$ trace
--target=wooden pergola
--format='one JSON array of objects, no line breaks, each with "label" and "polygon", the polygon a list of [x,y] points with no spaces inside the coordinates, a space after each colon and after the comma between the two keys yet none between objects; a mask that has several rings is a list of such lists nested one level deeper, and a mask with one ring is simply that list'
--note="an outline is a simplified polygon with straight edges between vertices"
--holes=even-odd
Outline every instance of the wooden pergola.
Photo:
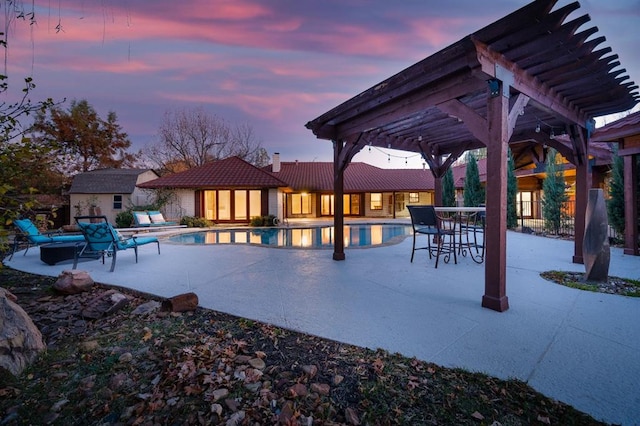
[{"label": "wooden pergola", "polygon": [[[343,240],[343,173],[355,154],[368,145],[421,153],[435,178],[435,203],[442,204],[441,178],[448,169],[466,150],[487,147],[486,234],[485,292],[481,306],[504,312],[509,306],[506,291],[506,201],[508,148],[512,146],[518,164],[523,165],[523,158],[543,157],[546,146],[555,148],[576,167],[576,232],[573,262],[582,263],[582,243],[588,190],[590,186],[587,142],[594,127],[594,117],[629,110],[638,102],[637,87],[628,78],[609,47],[596,49],[606,38],[593,36],[599,31],[594,27],[577,32],[590,19],[587,14],[568,21],[569,15],[580,7],[577,2],[552,11],[557,0],[537,0],[402,71],[341,104],[306,124],[318,138],[334,141],[335,242],[333,259],[345,260]],[[569,138],[554,138],[565,133]]]}]

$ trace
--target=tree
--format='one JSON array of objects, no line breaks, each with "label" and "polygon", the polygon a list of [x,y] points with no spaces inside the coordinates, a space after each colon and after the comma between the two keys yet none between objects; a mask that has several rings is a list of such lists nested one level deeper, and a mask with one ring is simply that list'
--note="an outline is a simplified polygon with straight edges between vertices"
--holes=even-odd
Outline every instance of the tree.
[{"label": "tree", "polygon": [[59,158],[58,169],[67,176],[100,168],[117,168],[134,166],[138,155],[126,152],[131,144],[126,133],[121,128],[117,121],[115,112],[109,111],[106,121],[101,119],[93,107],[85,100],[78,101],[74,100],[67,111],[57,107],[50,108],[50,114],[38,113],[33,126],[32,133],[35,140],[51,148],[55,155]]},{"label": "tree", "polygon": [[512,229],[517,228],[517,210],[516,206],[517,198],[517,180],[515,174],[515,165],[511,151],[509,150],[507,169],[507,228]]},{"label": "tree", "polygon": [[[25,11],[21,2],[0,2],[0,10],[4,5],[5,28],[0,34],[0,47],[4,48],[5,59],[4,68],[0,75],[0,95],[4,96],[0,104],[0,228],[8,223],[19,214],[35,206],[35,200],[29,195],[37,192],[35,185],[45,186],[54,182],[45,167],[48,152],[37,144],[32,144],[30,140],[22,138],[24,134],[31,128],[23,123],[25,119],[36,112],[44,112],[55,104],[50,97],[43,101],[32,101],[31,97],[36,86],[31,76],[24,78],[19,94],[10,95],[9,75],[7,71],[8,33],[9,29],[17,21],[28,21],[32,26],[35,22],[35,16],[33,12]],[[17,99],[13,102],[8,102],[3,99]]]},{"label": "tree", "polygon": [[454,180],[453,171],[450,166],[445,173],[442,179],[442,202],[443,206],[456,206],[455,187]]},{"label": "tree", "polygon": [[464,206],[469,207],[474,207],[479,206],[485,203],[485,198],[484,189],[481,184],[479,174],[477,162],[475,155],[470,152],[467,156],[465,175],[464,196]]},{"label": "tree", "polygon": [[564,205],[568,199],[565,190],[565,182],[564,173],[559,167],[557,160],[558,153],[553,149],[548,150],[546,162],[546,177],[543,182],[542,209],[544,223],[545,229],[555,234],[559,234],[564,216],[563,211]]},{"label": "tree", "polygon": [[622,158],[617,153],[617,149],[614,150],[611,177],[609,184],[609,199],[607,203],[608,217],[610,225],[612,226],[618,235],[623,235],[625,228],[625,209],[624,186],[624,163]]},{"label": "tree", "polygon": [[197,167],[211,161],[218,160],[232,156],[237,156],[257,166],[268,165],[269,157],[266,151],[257,139],[252,127],[245,124],[232,126],[223,119],[215,115],[209,114],[201,107],[166,112],[159,129],[157,142],[146,148],[145,152],[147,156],[155,165],[161,174],[173,173]]}]

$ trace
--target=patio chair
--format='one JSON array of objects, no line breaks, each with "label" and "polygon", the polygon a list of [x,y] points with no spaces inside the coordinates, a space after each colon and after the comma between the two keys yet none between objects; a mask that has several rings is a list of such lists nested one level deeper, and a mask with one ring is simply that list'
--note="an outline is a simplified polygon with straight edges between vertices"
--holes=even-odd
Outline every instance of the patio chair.
[{"label": "patio chair", "polygon": [[469,215],[467,223],[463,226],[466,233],[466,242],[471,258],[477,263],[482,263],[484,260],[485,247],[484,240],[484,236],[486,220],[486,211],[480,211],[470,216]]},{"label": "patio chair", "polygon": [[133,211],[132,214],[134,219],[134,223],[136,227],[150,227],[151,225],[151,221],[147,212],[145,211]]},{"label": "patio chair", "polygon": [[177,222],[170,221],[166,221],[163,215],[160,211],[149,211],[146,213],[148,213],[151,223],[154,226],[164,226],[177,225]]},{"label": "patio chair", "polygon": [[20,242],[26,242],[27,248],[23,254],[25,256],[30,246],[38,246],[51,243],[60,242],[84,242],[85,240],[83,235],[65,235],[59,230],[48,232],[43,234],[31,220],[27,218],[21,219],[14,219],[13,224],[16,229],[16,234],[13,243],[12,251],[9,260],[11,260],[14,253],[18,250]]},{"label": "patio chair", "polygon": [[75,219],[83,234],[86,244],[84,248],[74,256],[74,263],[72,269],[76,269],[77,265],[79,259],[88,257],[92,258],[101,257],[104,265],[105,255],[112,258],[110,272],[114,272],[117,256],[117,252],[129,249],[133,249],[135,253],[135,261],[138,262],[138,247],[147,244],[156,243],[158,248],[158,254],[160,254],[160,245],[157,237],[141,237],[133,236],[128,238],[123,236],[109,224],[106,216],[77,216]]},{"label": "patio chair", "polygon": [[[416,250],[428,250],[430,260],[435,255],[436,259],[435,268],[439,267],[438,266],[440,255],[444,255],[444,261],[448,263],[452,253],[454,261],[457,265],[456,248],[456,239],[455,228],[447,226],[447,223],[454,223],[441,220],[437,215],[433,205],[411,205],[407,207],[411,217],[413,232],[413,240],[411,262],[413,262],[414,255]],[[416,237],[419,235],[426,235],[427,239],[427,246],[423,247],[416,247]],[[432,238],[435,245],[435,249],[432,245]]]}]

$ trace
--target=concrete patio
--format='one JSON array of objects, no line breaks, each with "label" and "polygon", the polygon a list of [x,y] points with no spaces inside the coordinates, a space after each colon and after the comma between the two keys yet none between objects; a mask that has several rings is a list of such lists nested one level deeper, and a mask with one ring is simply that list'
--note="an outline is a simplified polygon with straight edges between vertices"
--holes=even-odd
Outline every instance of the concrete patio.
[{"label": "concrete patio", "polygon": [[[630,425],[640,422],[640,299],[571,289],[542,279],[538,273],[548,270],[584,270],[584,266],[571,263],[574,242],[507,232],[507,292],[510,310],[500,313],[480,307],[484,284],[484,266],[462,257],[457,265],[441,263],[437,270],[425,251],[417,252],[414,262],[410,263],[411,237],[395,245],[365,249],[346,249],[346,261],[333,261],[331,250],[280,249],[241,245],[183,246],[162,241],[162,254],[158,255],[153,245],[141,247],[137,265],[131,250],[119,254],[115,272],[109,273],[109,262],[83,261],[78,268],[88,272],[98,282],[126,287],[165,297],[194,291],[204,307],[339,341],[370,348],[379,348],[447,366],[482,372],[501,378],[516,378],[526,382],[541,393],[569,404],[603,421]],[[25,257],[20,252],[4,264],[18,270],[52,276],[71,268],[71,261],[49,266],[40,261],[38,248],[31,248]],[[640,258],[622,254],[622,249],[612,248],[610,275],[640,280]]]}]

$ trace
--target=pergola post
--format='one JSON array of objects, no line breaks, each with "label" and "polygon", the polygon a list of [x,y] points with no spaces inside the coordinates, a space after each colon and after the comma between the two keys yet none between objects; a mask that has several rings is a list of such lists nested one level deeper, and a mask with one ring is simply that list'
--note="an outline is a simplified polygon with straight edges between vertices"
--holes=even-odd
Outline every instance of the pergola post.
[{"label": "pergola post", "polygon": [[624,183],[625,205],[625,237],[624,254],[635,255],[640,255],[638,244],[638,203],[637,188],[638,174],[636,156],[632,154],[623,156],[624,166]]},{"label": "pergola post", "polygon": [[340,140],[333,140],[334,154],[334,247],[333,260],[345,260],[344,243],[344,211],[343,204],[344,182],[344,168],[341,161],[344,142]]},{"label": "pergola post", "polygon": [[583,251],[583,247],[587,205],[588,197],[591,181],[588,160],[588,141],[583,128],[574,125],[571,136],[573,145],[579,147],[578,151],[575,157],[576,177],[574,227],[574,255],[572,259],[573,263],[584,264]]},{"label": "pergola post", "polygon": [[[486,200],[486,218],[485,241],[486,246],[485,285],[485,293],[482,299],[482,306],[491,309],[501,312],[505,311],[509,308],[508,299],[506,295],[506,234],[507,212],[506,206],[507,198],[508,125],[509,101],[500,88],[497,95],[488,92],[488,105],[487,120],[488,126],[487,161],[487,170],[492,172],[487,173]],[[502,86],[502,81],[495,80]]]}]

